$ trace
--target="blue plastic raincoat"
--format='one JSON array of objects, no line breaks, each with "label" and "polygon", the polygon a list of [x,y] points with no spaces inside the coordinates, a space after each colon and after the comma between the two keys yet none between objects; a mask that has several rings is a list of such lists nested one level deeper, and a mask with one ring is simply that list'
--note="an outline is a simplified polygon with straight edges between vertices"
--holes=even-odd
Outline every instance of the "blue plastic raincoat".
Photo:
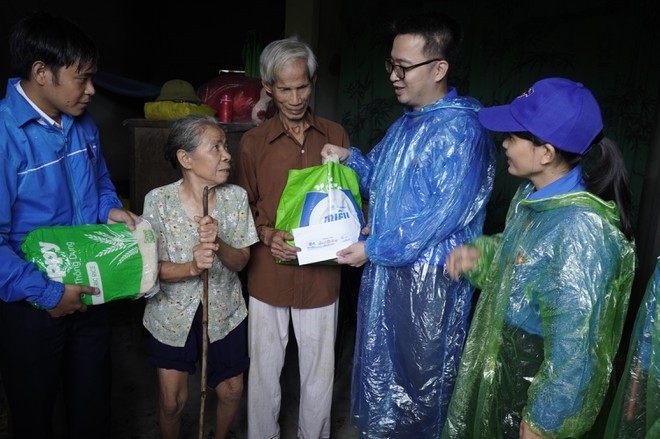
[{"label": "blue plastic raincoat", "polygon": [[443,438],[518,438],[521,418],[544,437],[577,438],[589,432],[599,412],[610,384],[613,360],[621,338],[635,267],[634,246],[619,229],[619,215],[616,206],[582,190],[534,200],[525,199],[535,188],[529,183],[520,188],[511,202],[503,234],[480,237],[471,243],[482,251],[477,267],[465,274],[475,286],[482,289],[471,325],[443,434]]},{"label": "blue plastic raincoat", "polygon": [[660,308],[656,305],[660,294],[660,258],[656,264],[654,273],[648,283],[645,294],[637,314],[629,348],[626,366],[618,387],[615,401],[609,415],[605,438],[610,439],[645,439],[660,438]]},{"label": "blue plastic raincoat", "polygon": [[362,437],[415,438],[437,438],[442,428],[468,326],[473,289],[467,282],[452,283],[443,272],[444,261],[451,249],[481,234],[488,200],[494,179],[495,147],[490,135],[479,123],[476,117],[480,104],[472,98],[459,97],[453,89],[446,97],[418,111],[405,107],[404,115],[391,126],[380,143],[366,157],[355,147],[346,163],[360,175],[362,195],[369,200],[369,218],[370,234],[364,245],[370,261],[364,269],[359,295],[356,342],[352,381],[351,416]]}]

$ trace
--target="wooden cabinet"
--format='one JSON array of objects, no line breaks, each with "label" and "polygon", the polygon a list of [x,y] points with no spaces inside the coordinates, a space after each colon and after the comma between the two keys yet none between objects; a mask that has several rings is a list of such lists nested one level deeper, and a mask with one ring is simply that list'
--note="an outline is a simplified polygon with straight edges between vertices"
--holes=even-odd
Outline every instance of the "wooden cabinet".
[{"label": "wooden cabinet", "polygon": [[[163,157],[163,147],[166,141],[172,121],[166,120],[127,119],[123,124],[129,128],[129,189],[130,209],[138,215],[142,213],[144,198],[149,190],[175,181],[181,177],[178,169],[174,169]],[[232,157],[232,161],[235,162],[236,153],[241,137],[245,131],[253,127],[253,124],[225,124],[218,122],[226,132]]]}]

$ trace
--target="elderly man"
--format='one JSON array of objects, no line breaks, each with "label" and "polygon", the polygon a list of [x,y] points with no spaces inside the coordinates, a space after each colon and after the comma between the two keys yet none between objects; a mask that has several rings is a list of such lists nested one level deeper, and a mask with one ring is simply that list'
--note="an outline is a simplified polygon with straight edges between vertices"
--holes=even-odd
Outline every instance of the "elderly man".
[{"label": "elderly man", "polygon": [[246,189],[260,241],[254,245],[247,273],[249,298],[248,345],[251,362],[248,379],[248,437],[257,439],[279,437],[278,421],[281,395],[280,374],[283,367],[291,320],[298,346],[298,357],[301,388],[298,435],[302,438],[329,438],[334,368],[334,351],[341,267],[284,265],[276,263],[275,258],[286,261],[295,259],[298,249],[287,244],[293,237],[288,233],[274,228],[276,211],[290,169],[299,169],[321,164],[321,149],[327,142],[348,147],[349,137],[340,125],[314,115],[308,107],[315,83],[316,59],[308,45],[292,37],[271,42],[263,51],[260,58],[260,71],[264,88],[273,98],[278,112],[274,117],[245,133],[240,143],[236,183]]}]

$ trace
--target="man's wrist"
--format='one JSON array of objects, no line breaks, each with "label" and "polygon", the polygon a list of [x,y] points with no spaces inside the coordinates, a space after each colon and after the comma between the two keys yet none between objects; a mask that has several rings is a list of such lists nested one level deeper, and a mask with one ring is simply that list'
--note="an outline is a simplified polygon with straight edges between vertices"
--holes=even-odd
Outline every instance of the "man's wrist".
[{"label": "man's wrist", "polygon": [[270,227],[266,226],[261,226],[258,230],[258,236],[260,240],[264,245],[269,246],[271,246],[274,229]]}]

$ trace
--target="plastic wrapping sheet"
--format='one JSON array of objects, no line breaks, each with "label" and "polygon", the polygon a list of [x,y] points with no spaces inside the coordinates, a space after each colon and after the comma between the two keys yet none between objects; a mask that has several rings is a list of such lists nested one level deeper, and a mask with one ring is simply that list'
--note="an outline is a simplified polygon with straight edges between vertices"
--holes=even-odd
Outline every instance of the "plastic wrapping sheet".
[{"label": "plastic wrapping sheet", "polygon": [[614,404],[610,412],[606,433],[606,439],[625,438],[633,439],[642,438],[660,438],[660,309],[657,305],[658,296],[660,292],[660,258],[656,264],[654,273],[648,283],[645,294],[637,314],[630,342],[627,361],[624,371],[618,386]]},{"label": "plastic wrapping sheet", "polygon": [[482,291],[472,321],[443,434],[444,438],[518,438],[520,421],[524,419],[534,431],[553,438],[580,437],[590,432],[603,404],[611,382],[612,364],[622,333],[635,267],[634,245],[618,230],[618,212],[613,202],[605,202],[586,192],[577,192],[531,201],[525,199],[534,187],[529,183],[521,187],[512,200],[504,232],[499,235],[478,238],[471,243],[482,251],[477,267],[465,275]]},{"label": "plastic wrapping sheet", "polygon": [[232,99],[232,123],[252,123],[258,125],[275,114],[275,107],[271,97],[266,92],[259,79],[250,77],[240,74],[222,74],[211,79],[199,87],[197,93],[204,104],[218,110],[223,95],[229,95]]},{"label": "plastic wrapping sheet", "polygon": [[404,116],[394,123],[380,143],[366,156],[354,147],[347,164],[359,173],[362,194],[368,196],[370,234],[365,243],[370,262],[365,268],[359,293],[358,324],[352,381],[352,421],[358,428],[361,437],[416,438],[437,438],[442,427],[468,325],[473,289],[466,281],[453,282],[443,273],[444,258],[453,247],[481,234],[487,202],[491,192],[494,175],[495,148],[491,138],[475,118],[479,105],[474,99],[457,97],[455,92],[418,112],[406,107]]}]

